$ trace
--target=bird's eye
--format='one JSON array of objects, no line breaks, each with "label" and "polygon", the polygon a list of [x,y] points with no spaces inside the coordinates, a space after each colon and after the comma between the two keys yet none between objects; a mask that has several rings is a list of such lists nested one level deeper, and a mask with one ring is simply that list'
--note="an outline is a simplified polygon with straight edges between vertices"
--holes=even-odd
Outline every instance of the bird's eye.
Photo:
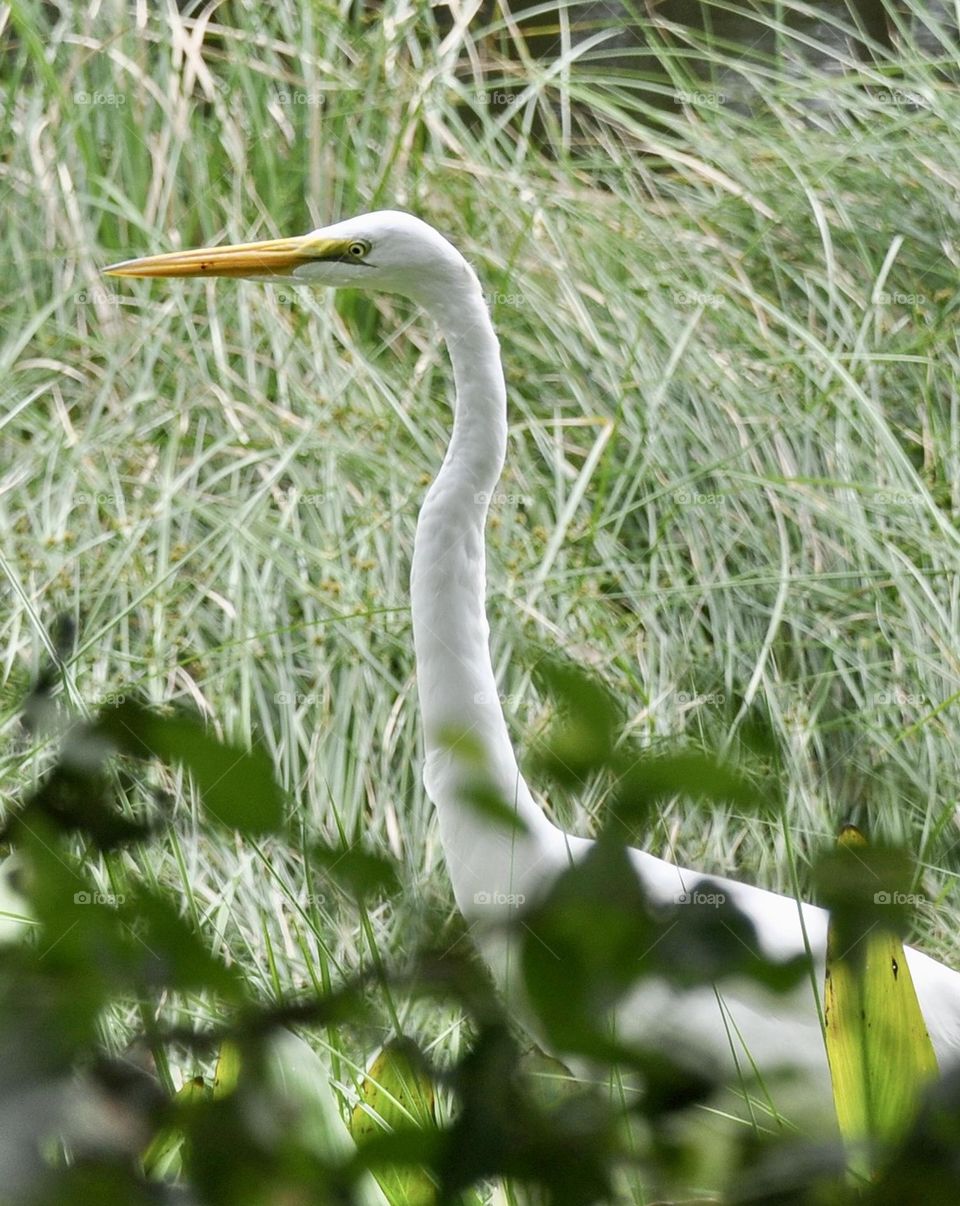
[{"label": "bird's eye", "polygon": [[369,243],[361,240],[355,240],[348,245],[348,254],[351,258],[358,259],[365,257],[369,250]]}]

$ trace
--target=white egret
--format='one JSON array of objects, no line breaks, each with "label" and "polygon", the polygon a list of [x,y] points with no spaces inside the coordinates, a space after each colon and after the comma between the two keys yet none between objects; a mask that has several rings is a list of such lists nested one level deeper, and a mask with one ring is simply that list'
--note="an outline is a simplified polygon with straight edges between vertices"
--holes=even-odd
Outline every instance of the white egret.
[{"label": "white egret", "polygon": [[[296,238],[178,252],[119,263],[106,271],[124,277],[223,276],[385,290],[408,296],[428,313],[444,338],[452,364],[456,393],[451,440],[420,511],[411,574],[412,618],[425,755],[424,783],[437,811],[442,844],[456,899],[500,985],[514,990],[510,945],[498,925],[519,901],[533,902],[571,862],[583,856],[593,843],[556,828],[538,806],[520,772],[505,722],[491,660],[485,604],[485,518],[505,460],[508,406],[499,346],[477,274],[451,243],[425,222],[403,212],[383,211],[352,218]],[[684,992],[646,979],[617,1019],[621,1035],[711,1062],[726,1075],[754,1067],[766,1075],[783,1065],[797,1066],[825,1086],[827,1066],[816,1001],[810,984],[784,997],[768,995],[751,982],[733,980]],[[721,892],[754,922],[761,952],[778,960],[804,953],[806,935],[822,983],[828,915],[823,909],[725,878],[710,877],[711,891]],[[908,949],[908,962],[940,1066],[960,1056],[960,974],[918,952]],[[703,877],[635,849],[632,862],[651,900],[671,903]],[[481,750],[491,784],[523,822],[523,832],[506,832],[481,815],[465,795],[476,774],[476,750]],[[468,734],[469,757],[449,739],[451,730]]]}]

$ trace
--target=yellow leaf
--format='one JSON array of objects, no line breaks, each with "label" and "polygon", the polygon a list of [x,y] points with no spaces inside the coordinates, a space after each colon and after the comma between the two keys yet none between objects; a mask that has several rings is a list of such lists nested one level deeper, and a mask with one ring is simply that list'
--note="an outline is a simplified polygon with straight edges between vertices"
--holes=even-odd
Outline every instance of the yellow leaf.
[{"label": "yellow leaf", "polygon": [[[165,1127],[158,1131],[142,1156],[143,1169],[147,1176],[161,1178],[170,1177],[180,1171],[180,1152],[183,1142],[183,1134],[180,1127]],[[196,1076],[185,1081],[174,1097],[177,1102],[201,1101],[211,1092],[201,1076]]]},{"label": "yellow leaf", "polygon": [[[924,1085],[938,1074],[937,1060],[920,1009],[902,943],[895,933],[877,923],[851,950],[842,950],[838,929],[832,917],[828,929],[825,984],[825,1038],[838,1122],[845,1140],[851,1144],[888,1144],[903,1134],[913,1119]],[[847,825],[837,841],[849,849],[866,844],[862,833]],[[869,1172],[862,1155],[854,1159],[857,1172]]]},{"label": "yellow leaf", "polygon": [[228,1038],[222,1042],[218,1056],[214,1078],[213,1093],[215,1098],[222,1098],[234,1090],[238,1082],[241,1064],[240,1050],[236,1043]]},{"label": "yellow leaf", "polygon": [[[361,1099],[351,1114],[350,1131],[359,1149],[369,1139],[385,1130],[418,1128],[432,1128],[436,1125],[434,1092],[431,1081],[413,1062],[402,1044],[395,1043],[385,1046],[369,1068],[361,1086]],[[423,1169],[409,1167],[372,1169],[391,1206],[434,1206],[437,1200],[436,1186]]]}]

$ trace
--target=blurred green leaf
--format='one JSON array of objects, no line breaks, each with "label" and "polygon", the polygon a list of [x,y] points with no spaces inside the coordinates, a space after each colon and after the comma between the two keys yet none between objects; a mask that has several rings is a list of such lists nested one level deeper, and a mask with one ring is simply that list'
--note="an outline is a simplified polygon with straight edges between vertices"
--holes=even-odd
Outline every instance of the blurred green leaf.
[{"label": "blurred green leaf", "polygon": [[238,969],[228,966],[210,952],[200,937],[167,898],[141,888],[121,902],[118,911],[125,940],[135,956],[133,964],[135,976],[149,986],[169,988],[179,991],[203,990],[219,993],[238,1003],[245,999],[244,980]]},{"label": "blurred green leaf", "polygon": [[617,773],[614,803],[610,805],[619,823],[646,824],[657,803],[678,794],[695,801],[728,802],[748,811],[764,811],[775,805],[761,794],[749,777],[737,768],[706,752],[688,749],[666,753],[621,751]]},{"label": "blurred green leaf", "polygon": [[[156,1185],[145,1180],[132,1169],[119,1163],[103,1161],[84,1163],[47,1174],[29,1196],[29,1206],[65,1206],[69,1204],[94,1204],[98,1206],[157,1206]],[[21,1206],[20,1202],[10,1202],[10,1206]]]},{"label": "blurred green leaf", "polygon": [[586,1089],[547,1110],[540,1107],[521,1075],[518,1050],[506,1027],[495,1022],[482,1028],[474,1045],[456,1067],[452,1080],[461,1107],[453,1124],[444,1136],[437,1165],[441,1175],[441,1200],[445,1202],[481,1178],[499,1174],[542,1187],[549,1202],[573,1206],[612,1200],[608,1163],[617,1146],[616,1117],[606,1103]]},{"label": "blurred green leaf", "polygon": [[395,864],[387,857],[367,851],[358,845],[333,846],[316,843],[311,849],[312,858],[325,868],[329,875],[355,896],[362,897],[373,894],[393,895],[400,890]]},{"label": "blurred green leaf", "polygon": [[743,976],[774,991],[788,991],[807,973],[803,957],[781,963],[767,960],[759,951],[752,921],[735,906],[721,886],[702,878],[670,907],[653,907],[646,896],[625,846],[605,837],[580,861],[561,874],[547,897],[524,917],[521,933],[525,987],[553,1047],[603,1060],[635,1062],[635,1055],[611,1039],[609,1013],[628,996],[636,981],[655,976],[683,989]]},{"label": "blurred green leaf", "polygon": [[102,711],[93,727],[95,732],[109,739],[122,751],[137,757],[156,758],[168,764],[182,764],[192,775],[209,815],[219,823],[251,835],[275,832],[281,828],[284,811],[283,796],[275,781],[270,760],[261,749],[248,751],[238,746],[221,742],[207,732],[197,720],[184,715],[164,716],[133,701],[126,701]]},{"label": "blurred green leaf", "polygon": [[463,802],[494,825],[518,833],[525,833],[527,829],[526,823],[495,788],[481,780],[477,780],[462,792]]},{"label": "blurred green leaf", "polygon": [[877,1174],[873,1185],[858,1199],[870,1206],[903,1206],[907,1203],[929,1203],[946,1206],[957,1201],[960,1194],[960,1171],[957,1154],[960,1150],[960,1068],[955,1066],[926,1090],[919,1113],[905,1139],[895,1147],[893,1156]]},{"label": "blurred green leaf", "polygon": [[350,1201],[348,1179],[336,1166],[311,1150],[298,1135],[288,1110],[275,1108],[258,1075],[226,1097],[189,1104],[184,1116],[185,1142],[183,1149],[184,1178],[197,1200],[227,1206],[231,1203],[257,1205],[283,1202],[317,1204]]},{"label": "blurred green leaf", "polygon": [[623,846],[607,841],[596,843],[586,857],[560,876],[545,900],[524,916],[522,954],[525,983],[533,1006],[554,1049],[610,1058],[615,1052],[606,1033],[605,1016],[645,971],[640,960],[649,947],[653,924],[643,891]]},{"label": "blurred green leaf", "polygon": [[457,754],[457,761],[471,769],[473,777],[464,785],[461,795],[466,804],[492,823],[514,831],[525,832],[526,825],[490,780],[485,749],[474,733],[453,727],[446,730],[442,735],[442,742]]},{"label": "blurred green leaf", "polygon": [[610,764],[622,721],[621,710],[614,696],[597,679],[574,664],[553,659],[545,659],[537,664],[535,673],[545,691],[555,702],[558,712],[538,759],[540,770],[564,785],[578,785],[592,773]]},{"label": "blurred green leaf", "polygon": [[[915,862],[904,849],[890,846],[843,842],[820,856],[814,867],[814,878],[820,903],[829,910],[839,949],[856,958],[865,955],[860,941],[876,927],[903,936],[908,929],[911,902],[915,900]],[[854,829],[848,825],[844,832]]]},{"label": "blurred green leaf", "polygon": [[118,804],[115,786],[95,761],[90,765],[69,765],[62,762],[49,771],[40,785],[28,799],[24,810],[12,818],[9,827],[10,836],[15,836],[21,828],[33,826],[39,816],[64,834],[79,833],[89,838],[98,850],[108,851],[124,844],[141,841],[150,836],[151,826],[124,815]]}]

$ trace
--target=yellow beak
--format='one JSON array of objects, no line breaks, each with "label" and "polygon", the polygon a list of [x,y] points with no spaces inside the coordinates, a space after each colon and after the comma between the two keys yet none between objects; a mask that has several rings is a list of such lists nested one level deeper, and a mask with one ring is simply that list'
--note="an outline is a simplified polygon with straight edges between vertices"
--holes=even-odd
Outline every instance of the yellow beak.
[{"label": "yellow beak", "polygon": [[300,237],[182,251],[119,262],[103,269],[104,274],[123,277],[162,278],[210,276],[229,277],[250,277],[289,276],[296,268],[313,261],[345,259],[350,240],[318,239]]}]

